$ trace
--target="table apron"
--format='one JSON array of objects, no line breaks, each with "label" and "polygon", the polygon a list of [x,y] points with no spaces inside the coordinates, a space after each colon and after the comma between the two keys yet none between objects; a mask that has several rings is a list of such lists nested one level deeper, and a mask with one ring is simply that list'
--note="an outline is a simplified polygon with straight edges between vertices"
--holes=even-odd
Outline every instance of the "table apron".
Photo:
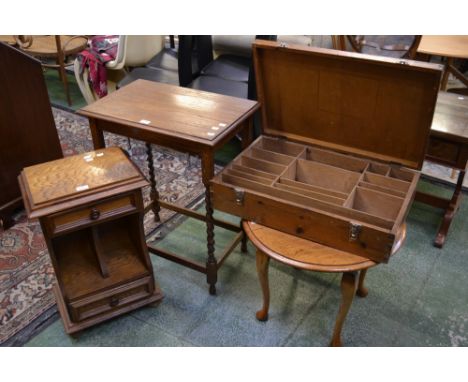
[{"label": "table apron", "polygon": [[200,155],[204,152],[213,150],[212,146],[202,144],[194,141],[188,141],[186,137],[177,137],[156,131],[152,132],[128,125],[92,118],[94,123],[90,125],[91,129],[96,129],[98,133],[106,131],[126,137],[169,148],[179,151],[186,152],[195,155]]}]

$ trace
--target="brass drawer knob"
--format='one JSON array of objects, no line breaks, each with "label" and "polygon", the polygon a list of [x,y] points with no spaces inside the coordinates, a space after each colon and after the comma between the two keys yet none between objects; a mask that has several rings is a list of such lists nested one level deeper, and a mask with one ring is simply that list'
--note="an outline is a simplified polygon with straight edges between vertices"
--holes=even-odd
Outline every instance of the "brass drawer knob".
[{"label": "brass drawer knob", "polygon": [[109,305],[112,307],[114,307],[118,305],[119,303],[119,298],[115,296],[114,296],[112,297],[111,297]]},{"label": "brass drawer knob", "polygon": [[97,220],[100,216],[100,212],[97,208],[93,208],[90,213],[90,219],[93,220]]}]

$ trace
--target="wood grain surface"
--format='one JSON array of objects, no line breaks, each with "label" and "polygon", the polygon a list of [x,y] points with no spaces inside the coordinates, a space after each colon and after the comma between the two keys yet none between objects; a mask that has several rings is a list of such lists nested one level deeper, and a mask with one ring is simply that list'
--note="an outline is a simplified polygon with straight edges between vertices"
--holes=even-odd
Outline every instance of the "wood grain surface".
[{"label": "wood grain surface", "polygon": [[[408,169],[396,169],[380,163],[335,153],[329,150],[317,150],[312,147],[296,143],[294,147],[301,148],[290,155],[279,153],[273,150],[281,150],[281,146],[272,144],[276,139],[261,135],[248,149],[244,151],[218,176],[213,181],[215,193],[220,190],[217,186],[218,182],[242,189],[247,193],[256,192],[278,198],[287,203],[293,203],[321,210],[327,213],[339,215],[353,220],[392,230],[401,210],[405,214],[413,194],[418,177],[416,172]],[[224,205],[230,198],[224,198]]]},{"label": "wood grain surface", "polygon": [[14,220],[8,221],[16,207],[21,206],[21,195],[17,178],[19,174],[24,167],[60,158],[63,156],[52,112],[40,62],[10,46],[0,43],[0,220],[3,220],[3,228],[7,229]]},{"label": "wood grain surface", "polygon": [[73,333],[131,310],[160,300],[163,296],[155,286],[153,270],[145,239],[143,223],[144,209],[141,188],[149,184],[139,170],[129,159],[120,148],[112,147],[25,168],[19,178],[21,190],[29,218],[38,217],[54,270],[57,282],[55,290],[59,310],[67,333]]},{"label": "wood grain surface", "polygon": [[32,203],[36,208],[41,205],[52,202],[64,197],[68,197],[97,190],[106,186],[114,185],[120,182],[128,182],[143,178],[141,174],[127,158],[120,148],[113,147],[105,149],[94,151],[24,168],[27,191],[31,198]]},{"label": "wood grain surface", "polygon": [[426,54],[457,58],[468,58],[468,35],[423,35],[420,43],[417,52]]},{"label": "wood grain surface", "polygon": [[399,59],[380,59],[370,56],[340,51],[289,45],[283,48],[280,43],[256,41],[253,48],[256,73],[258,98],[262,106],[262,125],[265,133],[368,157],[420,169],[423,162],[442,72],[442,66]]},{"label": "wood grain surface", "polygon": [[[25,52],[32,55],[42,57],[56,57],[57,53],[56,35],[38,35],[36,36],[29,36],[32,38],[32,42],[30,46],[21,48]],[[85,36],[60,35],[61,45],[65,55],[77,53],[85,49],[87,45],[88,40]]]},{"label": "wood grain surface", "polygon": [[138,80],[80,110],[79,114],[115,122],[127,122],[139,124],[144,127],[150,127],[210,141],[215,139],[231,127],[239,118],[258,105],[255,101],[237,98],[160,83],[142,80]]},{"label": "wood grain surface", "polygon": [[430,135],[448,139],[452,141],[468,144],[468,97],[446,92],[439,92],[435,113]]},{"label": "wood grain surface", "polygon": [[[415,194],[419,173],[413,170],[354,157],[295,143],[296,150],[290,150],[290,155],[284,154],[285,141],[261,135],[251,146],[240,154],[220,173],[211,180],[214,208],[277,230],[364,257],[377,262],[387,262],[397,238],[397,234],[406,217]],[[358,238],[350,239],[350,230],[353,225],[359,225]],[[262,159],[253,158],[258,152],[262,152]],[[281,151],[280,157],[275,150]]]},{"label": "wood grain surface", "polygon": [[[379,264],[368,259],[368,258],[343,251],[292,235],[281,232],[253,222],[245,221],[243,225],[246,234],[256,247],[259,250],[281,262],[303,269],[326,272],[350,272],[369,268]],[[392,254],[395,254],[400,248],[406,237],[406,225],[404,224],[399,231],[396,243],[392,250]]]},{"label": "wood grain surface", "polygon": [[258,96],[262,106],[262,123],[265,134],[239,156],[224,170],[212,180],[213,199],[215,208],[268,227],[378,262],[387,262],[398,239],[398,233],[404,223],[414,196],[419,174],[415,169],[421,169],[428,144],[443,66],[407,60],[374,57],[367,55],[271,42],[256,41],[253,47]]}]

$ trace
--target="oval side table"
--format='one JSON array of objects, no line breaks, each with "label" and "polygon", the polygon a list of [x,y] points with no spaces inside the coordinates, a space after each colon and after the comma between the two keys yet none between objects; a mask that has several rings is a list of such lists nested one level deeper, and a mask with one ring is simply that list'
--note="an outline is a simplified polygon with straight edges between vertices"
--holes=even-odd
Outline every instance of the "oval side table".
[{"label": "oval side table", "polygon": [[[330,346],[342,346],[341,333],[342,327],[352,303],[355,294],[361,297],[367,296],[368,292],[364,285],[365,276],[368,269],[379,264],[366,258],[326,246],[272,229],[249,221],[243,221],[243,227],[247,236],[256,248],[256,265],[263,296],[263,308],[256,313],[257,320],[267,321],[270,300],[268,274],[269,260],[272,258],[282,263],[300,269],[321,272],[342,273],[341,286],[342,299],[336,320],[332,339]],[[406,237],[406,224],[403,224],[398,234],[398,238],[392,251],[392,256],[400,249]]]}]

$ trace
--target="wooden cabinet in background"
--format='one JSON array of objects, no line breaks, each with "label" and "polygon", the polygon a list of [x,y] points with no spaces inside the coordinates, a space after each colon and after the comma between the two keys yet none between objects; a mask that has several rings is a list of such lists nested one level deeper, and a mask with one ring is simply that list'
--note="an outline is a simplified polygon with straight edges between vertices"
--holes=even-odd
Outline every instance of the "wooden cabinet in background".
[{"label": "wooden cabinet in background", "polygon": [[61,158],[62,154],[40,62],[21,52],[5,44],[0,43],[0,220],[5,230],[14,224],[12,214],[21,204],[21,196],[17,178],[22,168],[39,163]]},{"label": "wooden cabinet in background", "polygon": [[29,218],[39,218],[58,283],[54,289],[59,310],[67,333],[73,333],[144,305],[158,301],[163,297],[156,285],[144,235],[143,220],[144,210],[141,188],[149,184],[141,173],[119,148],[114,147],[74,156],[25,168],[20,176],[20,183],[25,205]]}]

